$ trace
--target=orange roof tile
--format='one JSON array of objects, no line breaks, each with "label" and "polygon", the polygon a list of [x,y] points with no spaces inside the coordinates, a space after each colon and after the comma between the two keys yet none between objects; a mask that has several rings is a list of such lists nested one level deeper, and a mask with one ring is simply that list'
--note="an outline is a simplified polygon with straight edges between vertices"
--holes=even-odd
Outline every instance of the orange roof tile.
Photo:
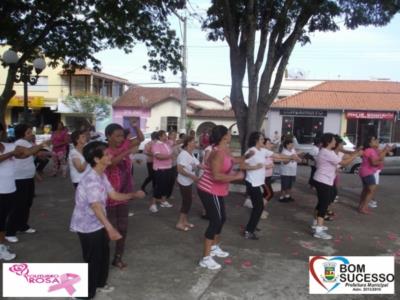
[{"label": "orange roof tile", "polygon": [[344,110],[362,110],[385,111],[400,111],[400,82],[380,81],[346,81],[327,81],[302,92],[276,101],[272,104],[271,108],[286,108],[309,109]]},{"label": "orange roof tile", "polygon": [[[181,89],[172,87],[146,87],[135,85],[127,90],[123,95],[114,102],[113,107],[141,107],[150,108],[155,105],[164,101],[171,99],[175,100],[180,101],[181,95]],[[217,99],[199,91],[193,88],[188,88],[187,91],[188,105],[196,108],[200,108],[193,102],[198,101],[211,101],[216,102],[222,105],[224,104]]]}]

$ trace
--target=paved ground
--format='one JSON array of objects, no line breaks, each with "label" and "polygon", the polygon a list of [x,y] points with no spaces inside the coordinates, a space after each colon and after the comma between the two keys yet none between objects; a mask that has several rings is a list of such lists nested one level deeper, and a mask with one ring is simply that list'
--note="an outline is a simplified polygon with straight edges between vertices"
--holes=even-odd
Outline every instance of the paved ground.
[{"label": "paved ground", "polygon": [[[228,219],[223,232],[223,248],[231,253],[232,264],[225,264],[220,271],[208,271],[197,266],[202,250],[203,233],[208,223],[199,218],[201,208],[199,200],[195,201],[191,214],[191,220],[197,227],[188,233],[174,230],[180,204],[179,190],[175,189],[174,209],[160,209],[158,214],[149,214],[146,200],[132,202],[131,207],[135,214],[130,220],[125,259],[129,265],[126,271],[111,269],[109,280],[117,289],[112,294],[100,295],[95,299],[233,299],[399,299],[394,296],[308,295],[308,255],[391,255],[400,253],[400,235],[399,176],[382,176],[382,184],[378,192],[379,207],[372,216],[362,216],[356,213],[355,209],[360,189],[359,179],[353,175],[345,174],[341,176],[340,202],[336,205],[337,219],[329,225],[335,237],[332,241],[315,240],[310,234],[309,223],[316,198],[305,184],[309,168],[300,167],[296,188],[296,203],[284,204],[274,200],[269,207],[270,217],[259,224],[261,239],[257,241],[244,240],[239,233],[248,218],[249,210],[241,207],[243,196],[236,193],[226,198]],[[19,243],[12,246],[20,262],[81,262],[80,246],[76,235],[68,231],[73,204],[73,191],[68,179],[46,178],[44,183],[38,184],[37,195],[32,212],[31,225],[40,231],[34,235],[21,235]],[[397,255],[396,266],[397,296],[400,291],[400,257]],[[135,177],[138,182],[142,182],[144,166],[137,166]]]}]

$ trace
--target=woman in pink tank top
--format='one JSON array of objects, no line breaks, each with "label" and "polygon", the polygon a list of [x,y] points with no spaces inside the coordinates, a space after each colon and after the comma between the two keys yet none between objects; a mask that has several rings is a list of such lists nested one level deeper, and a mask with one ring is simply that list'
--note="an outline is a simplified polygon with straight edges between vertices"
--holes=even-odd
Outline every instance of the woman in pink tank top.
[{"label": "woman in pink tank top", "polygon": [[236,180],[241,180],[244,176],[242,172],[232,172],[234,161],[229,149],[229,144],[231,140],[231,136],[229,130],[224,126],[218,125],[213,128],[211,133],[210,140],[213,146],[213,149],[208,159],[205,163],[204,172],[198,183],[198,193],[201,200],[206,211],[207,216],[209,220],[209,225],[205,233],[204,250],[203,257],[198,265],[213,270],[219,269],[221,265],[214,261],[213,256],[222,257],[230,256],[228,252],[224,251],[219,247],[220,235],[224,223],[226,218],[225,213],[225,206],[223,197],[228,195],[229,187],[229,183]]}]

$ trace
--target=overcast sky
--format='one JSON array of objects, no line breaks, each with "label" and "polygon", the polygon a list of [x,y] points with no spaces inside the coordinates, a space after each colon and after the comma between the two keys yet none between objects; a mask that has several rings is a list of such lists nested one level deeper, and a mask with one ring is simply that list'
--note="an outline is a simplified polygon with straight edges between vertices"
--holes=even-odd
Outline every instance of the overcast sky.
[{"label": "overcast sky", "polygon": [[[289,62],[288,69],[291,74],[304,73],[307,79],[362,79],[389,78],[396,81],[400,81],[400,14],[388,26],[384,27],[363,27],[353,31],[343,30],[333,33],[316,33],[311,39],[311,43],[303,47],[297,45]],[[191,17],[188,24],[188,82],[194,82],[230,85],[229,49],[225,42],[210,42],[206,40],[206,33],[202,31],[196,17]],[[131,54],[127,55],[118,50],[106,50],[95,56],[102,61],[102,71],[108,73],[125,78],[134,83],[150,83],[152,74],[142,69],[147,60],[146,49],[139,44]],[[197,88],[221,100],[225,95],[229,95],[229,87],[216,87],[211,85],[201,84]],[[209,1],[203,0],[192,0],[188,11],[204,14]],[[172,25],[177,31],[178,36],[182,36],[177,18],[173,16]],[[180,82],[180,75],[176,76],[166,73],[166,81]]]}]

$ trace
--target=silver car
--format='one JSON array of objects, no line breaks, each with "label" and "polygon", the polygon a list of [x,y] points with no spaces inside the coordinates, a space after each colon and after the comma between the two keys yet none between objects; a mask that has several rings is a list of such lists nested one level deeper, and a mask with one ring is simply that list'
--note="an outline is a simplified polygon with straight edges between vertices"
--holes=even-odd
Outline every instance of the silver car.
[{"label": "silver car", "polygon": [[[384,167],[381,173],[382,174],[400,174],[400,143],[397,143],[392,155],[389,155],[385,158],[384,163]],[[361,164],[361,158],[356,158],[351,164],[347,166],[343,169],[345,172],[357,174],[359,173],[359,169]]]}]

